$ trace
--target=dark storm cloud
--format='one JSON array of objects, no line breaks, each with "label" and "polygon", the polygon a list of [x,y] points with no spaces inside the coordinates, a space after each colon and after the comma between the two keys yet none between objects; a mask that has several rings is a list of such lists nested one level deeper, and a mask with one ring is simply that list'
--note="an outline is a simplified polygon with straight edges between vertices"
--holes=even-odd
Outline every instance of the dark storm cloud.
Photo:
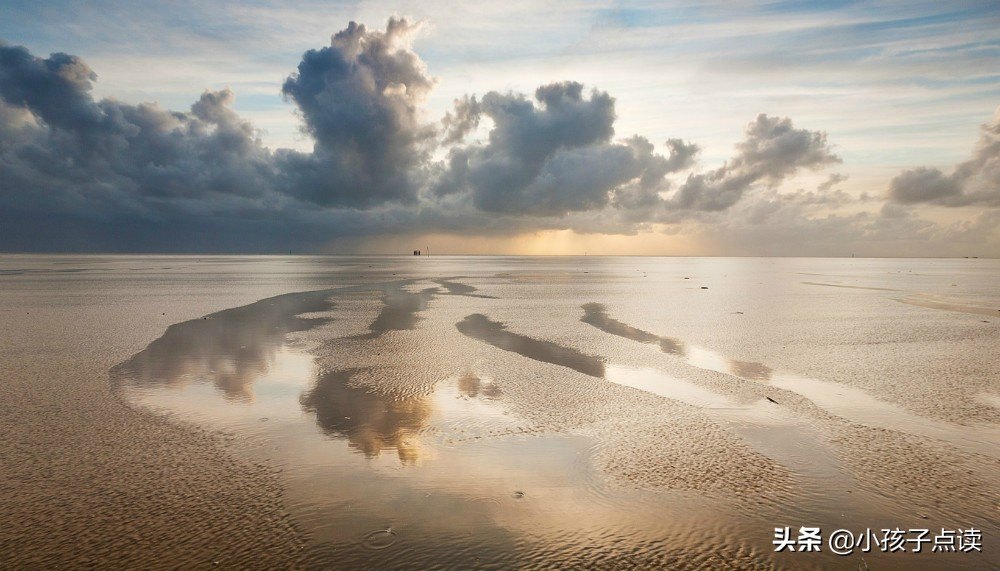
[{"label": "dark storm cloud", "polygon": [[279,155],[279,166],[286,175],[287,187],[299,197],[323,206],[370,207],[390,201],[414,202],[421,183],[420,172],[427,160],[435,134],[433,127],[422,124],[418,116],[418,107],[435,82],[426,74],[422,60],[404,44],[416,26],[402,19],[389,19],[385,32],[367,30],[365,26],[351,22],[348,28],[334,35],[330,46],[305,53],[296,73],[285,81],[281,92],[297,105],[305,121],[305,129],[315,140],[314,152],[310,155],[288,152]]},{"label": "dark storm cloud", "polygon": [[890,182],[889,196],[892,201],[901,204],[911,204],[926,203],[952,207],[978,205],[1000,207],[1000,111],[991,124],[983,125],[981,137],[970,159],[956,166],[952,174],[946,174],[936,168],[921,167],[903,172]]},{"label": "dark storm cloud", "polygon": [[111,100],[95,101],[90,94],[96,76],[80,58],[56,53],[45,59],[32,56],[24,48],[1,45],[0,50],[0,99],[3,139],[0,149],[0,177],[4,182],[0,199],[10,207],[36,207],[49,210],[68,209],[88,215],[102,215],[122,210],[148,212],[157,210],[163,200],[205,199],[209,197],[263,197],[274,175],[269,154],[261,145],[254,130],[229,108],[234,95],[229,91],[207,92],[185,113],[166,111],[153,104],[130,105]]},{"label": "dark storm cloud", "polygon": [[670,150],[667,157],[654,153],[653,144],[643,137],[636,135],[625,142],[633,150],[635,165],[639,167],[640,173],[634,180],[619,186],[614,190],[612,202],[613,206],[619,209],[646,209],[660,206],[662,202],[660,193],[669,189],[670,183],[665,177],[669,174],[685,170],[693,166],[696,156],[700,151],[699,146],[676,139],[666,140],[666,147]]},{"label": "dark storm cloud", "polygon": [[[333,37],[330,47],[306,52],[296,74],[287,79],[282,90],[299,108],[307,130],[316,140],[313,154],[284,150],[273,153],[263,147],[253,127],[231,110],[232,91],[207,92],[186,112],[166,111],[153,104],[130,105],[108,99],[97,101],[90,95],[96,75],[81,59],[61,53],[38,59],[22,47],[0,46],[0,91],[4,140],[0,171],[10,192],[4,193],[7,201],[90,206],[103,213],[123,208],[150,212],[155,216],[174,209],[203,212],[217,209],[263,209],[298,201],[338,207],[374,207],[391,201],[414,202],[434,129],[418,123],[417,106],[432,84],[417,56],[403,44],[413,27],[404,20],[392,19],[384,33],[353,24]],[[240,205],[234,196],[253,200]]]},{"label": "dark storm cloud", "polygon": [[[847,236],[853,231],[924,231],[906,209],[896,207],[870,218],[813,218],[814,212],[851,203],[851,196],[833,188],[846,178],[833,174],[813,192],[781,193],[776,187],[801,170],[821,168],[838,162],[823,133],[796,128],[790,119],[761,115],[750,123],[731,160],[713,170],[695,171],[699,146],[671,137],[658,149],[643,136],[615,137],[615,99],[608,93],[569,81],[542,85],[531,95],[495,92],[461,97],[439,123],[424,122],[422,102],[435,83],[407,41],[416,26],[402,19],[391,19],[384,31],[353,24],[333,36],[329,46],[307,52],[280,89],[297,110],[314,145],[312,152],[264,148],[256,129],[233,110],[234,94],[228,89],[205,91],[187,111],[170,111],[153,104],[129,104],[91,96],[97,76],[80,58],[64,54],[36,57],[23,48],[0,44],[0,249],[17,250],[258,252],[320,250],[334,238],[437,232],[498,236],[553,229],[632,234],[663,224],[705,224],[755,235],[820,231]],[[947,176],[930,168],[906,173],[896,180],[909,189],[894,197],[900,203],[996,204],[998,127],[988,127],[974,157]]]},{"label": "dark storm cloud", "polygon": [[559,82],[538,87],[532,100],[521,94],[489,92],[479,100],[470,96],[457,101],[454,109],[444,119],[446,144],[460,142],[486,116],[493,124],[485,143],[454,147],[431,190],[438,196],[457,194],[470,197],[473,205],[481,211],[530,216],[562,216],[572,212],[602,209],[611,203],[612,198],[631,205],[643,205],[660,188],[665,188],[664,175],[690,166],[698,147],[676,140],[669,141],[670,157],[655,154],[653,144],[639,136],[613,143],[615,114],[614,100],[608,93],[593,90],[584,95],[584,86],[576,82]]},{"label": "dark storm cloud", "polygon": [[[20,249],[36,244],[40,249],[184,249],[191,246],[226,249],[242,241],[251,250],[289,242],[306,227],[314,244],[339,235],[380,231],[387,218],[383,211],[390,204],[415,203],[436,131],[418,120],[418,105],[434,82],[405,41],[415,27],[402,19],[391,19],[385,31],[371,31],[355,23],[332,37],[331,46],[305,53],[296,73],[285,82],[282,92],[296,105],[315,144],[313,153],[266,149],[254,128],[231,109],[235,95],[229,90],[207,91],[185,112],[170,111],[153,104],[132,105],[109,99],[95,100],[91,93],[97,76],[81,58],[59,53],[40,59],[21,47],[0,45],[0,247]],[[365,217],[350,216],[344,209],[367,208]]]},{"label": "dark storm cloud", "polygon": [[0,42],[0,90],[6,102],[12,105],[29,108],[48,124],[65,129],[77,129],[83,131],[99,127],[106,117],[94,105],[89,93],[96,75],[80,58],[62,53],[54,53],[44,61],[34,57],[23,47],[12,47]]},{"label": "dark storm cloud", "polygon": [[736,145],[737,153],[729,162],[714,170],[706,173],[690,175],[669,202],[670,208],[675,209],[702,211],[719,211],[727,209],[737,203],[752,185],[759,183],[775,186],[800,169],[818,169],[842,161],[831,150],[825,133],[795,128],[789,118],[773,117],[761,114],[747,126],[744,140]]}]

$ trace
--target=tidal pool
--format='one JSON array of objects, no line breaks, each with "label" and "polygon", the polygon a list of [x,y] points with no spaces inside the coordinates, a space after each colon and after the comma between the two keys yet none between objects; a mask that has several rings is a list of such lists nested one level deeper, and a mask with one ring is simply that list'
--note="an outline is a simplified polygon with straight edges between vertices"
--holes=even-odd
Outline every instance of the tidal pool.
[{"label": "tidal pool", "polygon": [[[309,561],[317,567],[433,568],[586,567],[749,568],[760,567],[983,568],[997,561],[987,554],[774,553],[774,527],[870,528],[975,527],[996,538],[997,476],[996,378],[970,379],[964,418],[947,421],[922,402],[899,399],[861,377],[894,373],[870,366],[842,374],[804,365],[788,344],[813,339],[809,354],[825,364],[824,352],[852,353],[839,346],[850,332],[830,322],[844,319],[842,295],[860,296],[863,319],[912,319],[926,347],[939,343],[940,309],[897,304],[875,276],[857,287],[815,288],[764,260],[708,263],[635,261],[642,274],[621,260],[586,260],[586,275],[567,262],[477,261],[460,274],[452,261],[440,267],[393,260],[396,277],[375,258],[368,266],[381,279],[270,298],[173,325],[144,350],[111,370],[112,383],[125,399],[182,421],[222,431],[241,441],[240,451],[281,472],[290,511],[310,536]],[[931,377],[904,381],[932,401]],[[973,332],[969,314],[957,313],[950,325]],[[883,343],[877,328],[854,342]],[[884,362],[899,363],[910,353],[890,351]],[[996,327],[976,333],[996,339]]]}]

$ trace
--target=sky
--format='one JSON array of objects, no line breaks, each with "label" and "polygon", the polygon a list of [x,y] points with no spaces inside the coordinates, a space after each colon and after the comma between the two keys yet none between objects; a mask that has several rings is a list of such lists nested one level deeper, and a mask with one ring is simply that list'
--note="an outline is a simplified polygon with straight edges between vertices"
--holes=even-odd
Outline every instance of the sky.
[{"label": "sky", "polygon": [[0,0],[0,252],[403,253],[428,246],[433,253],[1000,257],[1000,9],[995,2],[436,2],[31,2]]}]

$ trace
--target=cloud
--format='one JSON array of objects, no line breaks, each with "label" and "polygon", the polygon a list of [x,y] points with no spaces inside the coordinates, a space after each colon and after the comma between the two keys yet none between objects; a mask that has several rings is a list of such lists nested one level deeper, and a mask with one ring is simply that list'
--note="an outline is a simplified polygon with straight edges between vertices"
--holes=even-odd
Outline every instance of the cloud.
[{"label": "cloud", "polygon": [[92,82],[96,80],[96,74],[79,58],[62,53],[56,53],[44,60],[33,57],[26,49],[0,44],[0,87],[7,104],[29,108],[48,124],[63,129],[84,131],[100,128],[107,117],[95,106],[88,92],[92,89]]},{"label": "cloud", "polygon": [[837,173],[833,173],[828,176],[827,180],[822,183],[818,185],[817,190],[820,192],[825,192],[830,190],[834,186],[848,180],[849,177],[845,175]]},{"label": "cloud", "polygon": [[800,188],[793,192],[775,193],[772,188],[772,194],[786,201],[804,205],[823,207],[838,207],[853,204],[870,202],[877,199],[865,191],[857,195],[850,194],[841,189],[834,189],[833,187],[847,180],[848,176],[838,173],[829,174],[826,180],[818,184],[815,191],[810,191]]},{"label": "cloud", "polygon": [[723,252],[733,255],[823,256],[883,256],[888,253],[895,256],[949,256],[986,255],[1000,251],[1000,210],[985,210],[969,220],[946,224],[939,224],[921,217],[910,208],[887,203],[878,211],[841,214],[817,214],[812,205],[785,199],[781,193],[769,193],[744,200],[726,213],[711,213],[709,218],[681,222],[676,230],[690,237],[703,248],[702,253]]},{"label": "cloud", "polygon": [[230,90],[206,91],[188,112],[167,111],[154,104],[131,105],[108,99],[96,101],[91,94],[97,75],[78,57],[57,53],[43,59],[33,56],[24,47],[0,46],[0,91],[4,138],[0,174],[13,191],[0,198],[12,206],[42,210],[77,209],[86,216],[108,217],[127,210],[156,219],[182,212],[202,214],[213,212],[242,213],[307,208],[309,204],[350,208],[371,208],[391,202],[414,203],[435,131],[418,120],[418,105],[434,83],[406,42],[416,27],[401,19],[390,19],[385,31],[371,31],[355,23],[332,37],[331,46],[305,53],[297,71],[283,84],[283,92],[299,109],[307,132],[316,140],[313,154],[287,150],[271,151],[263,147],[255,129],[230,109],[235,96]]},{"label": "cloud", "polygon": [[305,129],[315,140],[314,152],[310,154],[288,152],[278,155],[279,167],[290,190],[296,197],[324,206],[369,207],[391,201],[414,202],[421,183],[421,168],[428,158],[436,132],[432,125],[420,122],[419,107],[434,84],[419,56],[409,48],[408,41],[418,26],[404,19],[390,18],[385,32],[368,30],[364,25],[353,23],[332,37],[330,46],[305,53],[296,73],[287,79],[282,88],[283,94],[296,104],[305,122]]},{"label": "cloud", "polygon": [[961,183],[952,176],[945,175],[939,169],[933,168],[920,167],[905,171],[891,180],[889,193],[891,200],[901,204],[914,204],[924,202],[956,206],[964,205],[966,201],[962,195]]},{"label": "cloud", "polygon": [[982,126],[980,138],[970,159],[956,166],[951,174],[946,174],[937,168],[921,167],[905,171],[891,180],[889,187],[889,198],[899,204],[914,204],[925,203],[951,207],[980,205],[1000,208],[1000,108],[990,123]]},{"label": "cloud", "polygon": [[865,193],[860,197],[856,197],[840,189],[820,191],[807,191],[803,189],[799,189],[794,192],[780,194],[781,199],[789,202],[793,202],[804,205],[837,207],[859,202],[866,202],[871,199]]},{"label": "cloud", "polygon": [[616,100],[607,92],[571,80],[544,84],[530,94],[494,91],[460,97],[440,121],[428,120],[424,102],[436,82],[410,44],[418,25],[393,17],[382,31],[353,23],[332,37],[329,46],[307,51],[279,89],[297,111],[314,148],[309,152],[264,147],[257,129],[233,110],[235,94],[227,88],[206,91],[185,111],[168,110],[154,103],[132,104],[93,96],[97,74],[79,57],[59,53],[37,58],[26,49],[0,43],[0,249],[135,251],[316,251],[338,238],[429,233],[494,236],[567,229],[583,233],[691,232],[735,249],[745,246],[768,252],[767,236],[835,250],[849,237],[921,236],[984,236],[981,223],[946,234],[897,203],[996,204],[998,126],[987,127],[973,157],[948,176],[933,169],[917,169],[896,178],[907,190],[880,212],[828,217],[833,208],[868,201],[834,188],[847,177],[833,173],[813,191],[786,192],[778,188],[802,171],[818,170],[840,162],[823,132],[796,127],[790,118],[761,114],[749,124],[729,161],[704,171],[698,163],[700,145],[672,137],[658,145],[642,135],[616,135]]},{"label": "cloud", "polygon": [[664,183],[665,174],[689,167],[698,148],[677,139],[668,140],[669,158],[656,154],[649,140],[638,136],[622,141],[614,141],[615,101],[609,94],[595,89],[584,95],[584,85],[576,82],[560,82],[541,86],[535,91],[533,100],[521,94],[489,92],[479,100],[468,96],[456,102],[455,107],[444,119],[446,143],[459,143],[485,116],[493,124],[486,142],[453,147],[431,190],[437,196],[458,195],[468,197],[476,209],[481,211],[539,217],[562,216],[572,212],[599,210],[610,204],[613,198],[619,203],[635,205],[646,203]]},{"label": "cloud", "polygon": [[482,114],[482,110],[475,96],[466,95],[462,98],[454,100],[454,113],[450,111],[446,113],[442,121],[444,133],[442,144],[449,145],[462,142],[466,136],[478,127]]},{"label": "cloud", "polygon": [[612,203],[615,208],[626,210],[640,210],[660,207],[663,203],[661,194],[669,189],[671,184],[665,177],[669,174],[686,170],[692,167],[700,150],[698,145],[674,138],[666,140],[666,147],[670,150],[667,157],[654,153],[654,146],[645,138],[637,135],[625,141],[634,151],[636,164],[640,167],[641,173],[627,184],[620,185],[614,190]]},{"label": "cloud", "polygon": [[709,211],[725,210],[737,203],[751,186],[759,182],[774,186],[801,169],[819,169],[842,161],[831,150],[825,133],[794,128],[791,119],[761,114],[746,127],[744,140],[736,146],[737,153],[727,164],[707,173],[690,175],[669,202],[669,206],[674,209]]},{"label": "cloud", "polygon": [[253,128],[230,109],[234,94],[227,90],[206,93],[186,112],[167,111],[154,104],[129,105],[108,99],[96,101],[89,95],[97,75],[79,58],[58,53],[44,59],[33,56],[23,48],[0,45],[0,104],[4,135],[0,153],[0,176],[5,182],[0,198],[8,207],[67,212],[99,217],[122,211],[157,216],[166,201],[177,207],[192,199],[225,202],[264,198],[274,177],[270,155],[261,145]]}]

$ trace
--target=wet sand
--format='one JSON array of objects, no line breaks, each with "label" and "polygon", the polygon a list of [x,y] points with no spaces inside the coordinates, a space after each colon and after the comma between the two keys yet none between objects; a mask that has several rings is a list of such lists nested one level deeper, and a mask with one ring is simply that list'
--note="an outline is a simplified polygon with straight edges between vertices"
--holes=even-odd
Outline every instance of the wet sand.
[{"label": "wet sand", "polygon": [[[4,311],[3,322],[23,338],[4,341],[5,355],[0,370],[6,396],[0,400],[0,502],[3,524],[0,529],[0,569],[70,568],[95,566],[101,568],[197,568],[296,567],[301,559],[303,540],[282,503],[280,482],[269,468],[236,458],[218,434],[172,423],[166,419],[129,407],[107,389],[107,368],[142,345],[142,337],[128,342],[118,336],[116,319],[101,319],[102,309],[113,315],[114,307],[92,307],[86,322],[62,322],[58,328],[39,332],[35,315],[56,318],[51,307],[29,304]],[[47,355],[37,354],[38,345],[45,347]],[[27,352],[18,340],[32,347]],[[113,331],[101,330],[101,322]]]},{"label": "wet sand", "polygon": [[2,265],[7,271],[0,289],[0,320],[3,324],[0,370],[4,393],[0,405],[0,569],[81,568],[123,569],[192,568],[301,568],[304,536],[292,521],[282,498],[282,485],[274,469],[233,453],[233,436],[179,422],[127,405],[109,387],[108,370],[159,337],[170,324],[281,291],[284,285],[208,288],[193,294],[191,284],[169,284],[171,259],[161,258],[152,266],[128,258],[3,256]]},{"label": "wet sand", "polygon": [[[858,568],[861,558],[772,552],[773,526],[874,527],[980,527],[988,543],[997,537],[999,415],[993,399],[1000,389],[994,366],[998,328],[966,313],[900,304],[898,294],[942,291],[956,274],[949,261],[847,261],[555,259],[215,259],[206,270],[187,259],[159,272],[139,260],[140,284],[120,267],[112,279],[65,274],[18,283],[18,301],[3,305],[5,315],[27,308],[18,333],[23,358],[2,363],[30,399],[4,405],[36,429],[75,418],[75,436],[22,434],[2,444],[20,457],[12,486],[44,483],[49,473],[97,479],[97,487],[53,485],[58,501],[39,512],[40,498],[3,490],[13,512],[48,521],[46,533],[60,535],[59,518],[93,509],[102,525],[89,528],[101,550],[76,542],[77,554],[49,562],[102,561],[108,566],[145,564],[156,553],[190,565],[345,567],[656,567],[701,569]],[[872,569],[988,568],[998,562],[989,550],[985,554],[865,556]],[[981,307],[998,300],[991,261],[979,261],[952,296]],[[14,566],[31,566],[47,540],[34,523],[4,537],[4,554]],[[940,274],[935,279],[881,277],[921,263]],[[820,288],[798,281],[803,267],[847,288]],[[109,531],[138,524],[129,545]],[[55,334],[50,325],[68,313],[74,324]],[[23,551],[5,547],[20,536],[35,538]],[[180,488],[190,492],[167,505],[163,495]],[[127,505],[115,512],[105,503],[118,496]],[[88,462],[117,469],[95,475]],[[47,452],[32,456],[31,437]],[[227,556],[208,557],[211,547]]]}]

